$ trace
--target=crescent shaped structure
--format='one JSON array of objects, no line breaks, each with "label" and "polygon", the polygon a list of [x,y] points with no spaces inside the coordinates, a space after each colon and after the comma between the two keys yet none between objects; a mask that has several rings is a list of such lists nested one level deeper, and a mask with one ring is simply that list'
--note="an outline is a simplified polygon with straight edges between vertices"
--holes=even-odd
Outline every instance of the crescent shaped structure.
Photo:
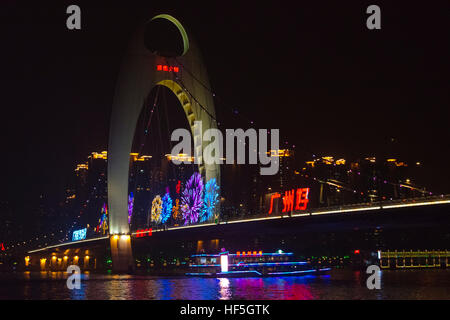
[{"label": "crescent shaped structure", "polygon": [[[205,145],[201,138],[206,130],[216,128],[215,111],[213,97],[210,91],[209,79],[198,48],[192,37],[189,37],[181,23],[172,16],[163,14],[156,16],[139,28],[132,38],[121,68],[114,98],[110,124],[110,129],[108,151],[108,201],[111,254],[113,262],[113,271],[118,272],[125,272],[134,267],[131,245],[131,239],[127,208],[128,200],[128,187],[130,155],[138,118],[149,94],[154,87],[160,85],[169,88],[177,97],[186,115],[196,147],[196,152],[201,152]],[[205,164],[199,163],[199,171],[206,180],[214,178],[220,183],[220,166],[216,164]],[[194,126],[194,121],[201,121],[202,126]]]}]

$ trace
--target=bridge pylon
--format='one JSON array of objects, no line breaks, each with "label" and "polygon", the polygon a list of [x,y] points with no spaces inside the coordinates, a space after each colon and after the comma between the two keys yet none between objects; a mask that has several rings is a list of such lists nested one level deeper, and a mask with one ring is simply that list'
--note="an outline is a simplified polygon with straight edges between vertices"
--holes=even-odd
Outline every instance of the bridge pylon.
[{"label": "bridge pylon", "polygon": [[[220,186],[220,168],[219,164],[202,163],[202,150],[210,143],[202,139],[206,130],[218,128],[215,119],[215,108],[208,77],[200,52],[194,40],[188,36],[187,32],[178,20],[167,14],[157,15],[140,27],[132,38],[120,72],[114,98],[111,117],[108,150],[108,193],[109,227],[112,259],[114,272],[128,272],[133,259],[131,247],[130,227],[128,223],[128,188],[130,155],[138,118],[152,89],[156,86],[163,86],[171,90],[178,99],[188,121],[196,148],[195,152],[199,155],[198,169],[207,182],[214,177]],[[200,121],[201,127],[197,125]]]},{"label": "bridge pylon", "polygon": [[113,271],[117,273],[128,272],[133,272],[135,267],[134,262],[132,251],[131,242],[131,235],[111,235],[110,238],[111,254]]}]

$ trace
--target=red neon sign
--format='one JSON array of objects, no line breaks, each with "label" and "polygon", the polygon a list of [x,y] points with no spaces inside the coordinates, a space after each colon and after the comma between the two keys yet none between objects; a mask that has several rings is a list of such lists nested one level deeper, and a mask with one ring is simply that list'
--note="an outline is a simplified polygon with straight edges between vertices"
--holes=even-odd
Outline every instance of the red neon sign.
[{"label": "red neon sign", "polygon": [[157,65],[156,69],[157,71],[172,72],[178,73],[179,71],[179,67],[173,66],[161,65]]},{"label": "red neon sign", "polygon": [[271,198],[270,205],[269,214],[271,214],[273,210],[273,204],[274,200],[281,197],[282,196],[278,193],[276,193],[272,195]]},{"label": "red neon sign", "polygon": [[180,192],[181,186],[181,182],[179,179],[178,182],[176,186],[176,193],[179,194]]},{"label": "red neon sign", "polygon": [[5,248],[3,243],[1,243],[0,246],[1,251],[5,251]]},{"label": "red neon sign", "polygon": [[309,202],[308,196],[309,194],[309,188],[301,188],[297,189],[297,198],[295,210],[306,210],[308,202]]},{"label": "red neon sign", "polygon": [[139,237],[152,236],[152,228],[148,228],[150,229],[141,229],[136,231],[136,237]]},{"label": "red neon sign", "polygon": [[[307,205],[309,201],[308,197],[310,188],[297,188],[296,190],[294,189],[285,192],[282,198],[280,193],[274,193],[271,197],[269,210],[268,214],[272,214],[273,210],[276,205],[274,203],[276,199],[281,198],[283,202],[283,206],[282,213],[294,211],[302,211],[307,209]],[[295,208],[294,206],[295,203]]]},{"label": "red neon sign", "polygon": [[286,190],[285,195],[283,198],[283,208],[282,212],[289,212],[293,210],[294,204],[294,190],[290,190],[292,191],[287,191]]}]

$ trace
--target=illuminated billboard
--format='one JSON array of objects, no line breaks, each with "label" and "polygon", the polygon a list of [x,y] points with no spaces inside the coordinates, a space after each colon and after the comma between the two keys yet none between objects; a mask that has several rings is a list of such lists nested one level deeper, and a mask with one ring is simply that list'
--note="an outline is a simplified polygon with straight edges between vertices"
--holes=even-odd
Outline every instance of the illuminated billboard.
[{"label": "illuminated billboard", "polygon": [[72,241],[78,241],[86,239],[87,232],[87,228],[85,228],[83,229],[74,231],[72,237]]}]

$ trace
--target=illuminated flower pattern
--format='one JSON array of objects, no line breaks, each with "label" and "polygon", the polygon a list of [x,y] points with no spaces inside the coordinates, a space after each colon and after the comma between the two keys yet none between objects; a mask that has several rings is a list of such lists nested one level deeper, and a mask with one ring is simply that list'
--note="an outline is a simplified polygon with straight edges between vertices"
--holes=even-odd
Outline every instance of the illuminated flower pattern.
[{"label": "illuminated flower pattern", "polygon": [[204,187],[201,175],[198,173],[194,173],[187,182],[181,196],[181,209],[185,223],[185,225],[189,224],[193,224],[198,222],[199,215],[201,212],[203,204],[203,187]]},{"label": "illuminated flower pattern", "polygon": [[157,223],[157,224],[161,222],[162,204],[162,200],[160,196],[161,195],[156,195],[152,202],[151,213],[151,221]]},{"label": "illuminated flower pattern", "polygon": [[216,206],[218,202],[219,195],[218,190],[219,192],[219,187],[216,182],[216,178],[211,178],[206,184],[204,188],[204,195],[203,206],[199,220],[201,222],[209,221],[214,217],[214,213]]},{"label": "illuminated flower pattern", "polygon": [[182,216],[180,209],[180,203],[179,199],[175,199],[175,207],[174,205],[172,209],[173,217],[173,218],[175,221],[183,217]]},{"label": "illuminated flower pattern", "polygon": [[162,201],[162,206],[161,223],[166,223],[170,217],[172,213],[172,200],[169,193],[166,193],[163,198]]}]

